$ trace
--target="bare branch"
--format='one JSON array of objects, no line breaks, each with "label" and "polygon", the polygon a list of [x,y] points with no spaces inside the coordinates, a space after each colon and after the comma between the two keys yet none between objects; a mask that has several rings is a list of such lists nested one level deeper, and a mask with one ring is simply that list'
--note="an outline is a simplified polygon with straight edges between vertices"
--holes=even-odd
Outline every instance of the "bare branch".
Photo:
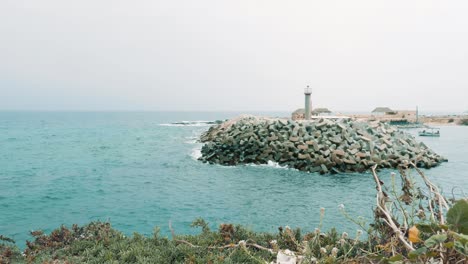
[{"label": "bare branch", "polygon": [[405,238],[395,222],[394,221],[389,211],[386,206],[386,200],[382,187],[381,181],[377,175],[376,171],[377,165],[375,165],[372,169],[372,174],[373,174],[377,189],[377,206],[380,211],[385,215],[384,221],[393,231],[398,238],[408,250],[413,251],[415,251],[413,247]]}]

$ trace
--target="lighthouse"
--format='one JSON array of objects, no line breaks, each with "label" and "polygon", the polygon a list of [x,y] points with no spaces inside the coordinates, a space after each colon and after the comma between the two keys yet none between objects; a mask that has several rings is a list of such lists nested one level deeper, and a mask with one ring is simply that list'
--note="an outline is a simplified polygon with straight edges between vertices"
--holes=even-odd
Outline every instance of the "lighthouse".
[{"label": "lighthouse", "polygon": [[305,109],[304,107],[305,113],[305,120],[310,120],[311,118],[311,97],[312,89],[308,86],[304,89],[305,99]]}]

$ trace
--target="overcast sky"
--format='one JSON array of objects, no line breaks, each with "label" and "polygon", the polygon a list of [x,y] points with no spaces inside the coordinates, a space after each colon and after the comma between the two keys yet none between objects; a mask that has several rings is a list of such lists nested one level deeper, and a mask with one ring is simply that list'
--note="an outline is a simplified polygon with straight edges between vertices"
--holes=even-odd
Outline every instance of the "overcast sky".
[{"label": "overcast sky", "polygon": [[334,110],[369,111],[376,106],[386,106],[397,109],[413,109],[417,104],[423,111],[468,111],[468,1],[393,0],[389,1],[367,0],[320,1],[192,0],[141,0],[137,1],[101,0],[68,1],[64,0],[0,0],[0,109],[17,110],[174,110],[291,111],[303,106],[303,89],[308,83],[313,89],[313,104]]}]

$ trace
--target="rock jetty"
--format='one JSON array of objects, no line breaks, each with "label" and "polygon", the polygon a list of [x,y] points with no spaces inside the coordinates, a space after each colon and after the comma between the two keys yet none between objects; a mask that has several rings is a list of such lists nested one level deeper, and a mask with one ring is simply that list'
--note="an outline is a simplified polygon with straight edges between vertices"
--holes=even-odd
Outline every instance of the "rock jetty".
[{"label": "rock jetty", "polygon": [[322,119],[307,122],[282,119],[274,119],[252,116],[242,116],[211,127],[201,135],[200,140],[204,144],[201,150],[202,155],[199,160],[213,164],[232,165],[253,163],[257,164],[265,164],[269,161],[277,162],[278,164],[303,171],[325,173],[362,172],[376,164],[381,168],[396,168],[410,161],[414,163],[419,167],[431,168],[447,160],[430,149],[423,142],[417,142],[414,137],[385,123],[356,121],[342,119],[338,120]]}]

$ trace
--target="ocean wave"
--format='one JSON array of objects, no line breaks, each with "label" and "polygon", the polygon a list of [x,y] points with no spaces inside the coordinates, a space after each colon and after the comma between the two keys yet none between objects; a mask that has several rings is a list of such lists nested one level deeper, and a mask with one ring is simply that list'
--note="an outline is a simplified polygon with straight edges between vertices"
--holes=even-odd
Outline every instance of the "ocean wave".
[{"label": "ocean wave", "polygon": [[201,146],[197,146],[196,148],[192,149],[192,151],[190,155],[194,160],[198,160],[202,155],[201,150]]},{"label": "ocean wave", "polygon": [[199,127],[210,126],[210,124],[201,123],[193,124],[176,124],[170,123],[166,123],[164,124],[159,124],[159,126],[176,127]]},{"label": "ocean wave", "polygon": [[185,139],[184,143],[189,144],[194,144],[198,143],[199,137],[200,136],[192,136],[188,137],[185,137],[186,141]]},{"label": "ocean wave", "polygon": [[210,126],[214,124],[218,124],[220,122],[216,121],[206,121],[200,120],[198,121],[182,121],[178,122],[168,123],[158,124],[161,126],[169,126],[178,127],[195,126]]},{"label": "ocean wave", "polygon": [[[268,168],[283,169],[290,169],[295,170],[294,168],[290,168],[286,165],[283,166],[276,162],[270,160],[265,164],[257,164],[251,163],[240,165],[240,166],[262,167]],[[201,149],[202,144],[199,144],[197,147],[193,148],[190,154],[190,155],[194,160],[198,160],[202,156]],[[231,168],[238,167],[239,165],[218,165],[224,168]]]},{"label": "ocean wave", "polygon": [[266,163],[268,164],[247,164],[248,166],[259,167],[268,167],[282,169],[290,169],[287,165],[283,166],[276,162],[270,160]]}]

